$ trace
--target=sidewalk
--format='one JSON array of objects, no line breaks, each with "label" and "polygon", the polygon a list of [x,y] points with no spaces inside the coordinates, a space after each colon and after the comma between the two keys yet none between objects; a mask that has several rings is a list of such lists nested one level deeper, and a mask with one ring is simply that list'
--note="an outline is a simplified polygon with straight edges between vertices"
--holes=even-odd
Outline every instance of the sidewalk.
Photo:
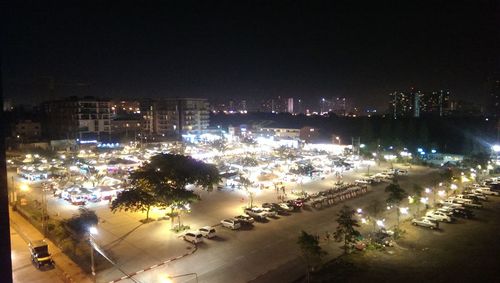
[{"label": "sidewalk", "polygon": [[[49,249],[56,264],[56,269],[58,270],[58,274],[61,278],[63,282],[79,282],[88,283],[92,282],[91,278],[77,265],[68,257],[52,242],[48,239],[44,240],[49,244]],[[42,234],[25,219],[16,212],[9,208],[11,229],[13,228],[26,242],[35,240],[44,239]]]}]

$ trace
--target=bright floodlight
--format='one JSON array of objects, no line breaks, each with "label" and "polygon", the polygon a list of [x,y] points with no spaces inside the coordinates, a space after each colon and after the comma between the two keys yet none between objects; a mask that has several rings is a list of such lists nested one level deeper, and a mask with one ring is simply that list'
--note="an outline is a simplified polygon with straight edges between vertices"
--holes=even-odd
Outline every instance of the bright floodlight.
[{"label": "bright floodlight", "polygon": [[29,187],[26,183],[22,183],[20,186],[20,190],[23,191],[29,191],[30,188]]},{"label": "bright floodlight", "polygon": [[89,230],[88,228],[90,234],[94,235],[98,234],[98,231],[96,227],[92,226],[93,227],[89,227]]},{"label": "bright floodlight", "polygon": [[500,145],[493,145],[492,148],[492,150],[496,152],[500,152]]}]

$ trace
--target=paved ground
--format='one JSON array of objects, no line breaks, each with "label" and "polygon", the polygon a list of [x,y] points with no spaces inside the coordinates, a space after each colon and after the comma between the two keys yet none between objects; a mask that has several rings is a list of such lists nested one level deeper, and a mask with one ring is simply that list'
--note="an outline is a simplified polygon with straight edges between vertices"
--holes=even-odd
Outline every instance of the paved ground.
[{"label": "paved ground", "polygon": [[[321,234],[326,231],[333,231],[336,225],[334,219],[340,206],[317,211],[306,211],[272,220],[268,223],[259,223],[250,231],[231,231],[218,227],[218,237],[201,244],[195,254],[142,273],[133,277],[140,282],[161,282],[161,278],[166,274],[172,275],[196,272],[202,282],[247,282],[251,280],[258,282],[281,282],[292,281],[302,274],[301,263],[296,259],[298,255],[296,240],[300,230]],[[101,265],[98,274],[98,282],[107,282],[122,277],[124,273],[131,274],[191,251],[191,245],[177,238],[179,236],[170,230],[170,221],[164,220],[141,225],[139,221],[145,214],[123,212],[112,214],[105,203],[90,205],[100,216],[99,233],[96,237],[96,241],[117,264],[119,268],[109,265]],[[193,212],[183,217],[185,223],[194,228],[216,224],[223,218],[235,216],[242,213],[242,207],[247,204],[246,196],[240,191],[230,192],[201,192],[202,200],[191,207]],[[77,211],[76,207],[68,205],[62,200],[49,197],[49,214],[53,217],[67,217]],[[363,207],[373,199],[386,199],[383,192],[384,184],[373,187],[372,192],[358,199],[351,200],[347,203],[354,207]],[[426,185],[432,178],[424,178],[430,170],[420,167],[414,167],[410,176],[401,180],[402,185],[411,186],[416,182]],[[331,178],[303,185],[303,189],[308,192],[320,191],[331,187],[335,179]],[[269,189],[256,196],[255,204],[270,201],[276,201],[277,195],[273,189]],[[352,181],[364,174],[365,170],[347,173],[344,177],[345,182]],[[337,245],[327,247],[331,257],[335,256],[340,252]],[[183,277],[175,282],[194,282],[193,278]],[[386,218],[389,223],[394,216],[389,214]],[[369,170],[374,173],[381,170],[373,169]],[[121,282],[134,282],[127,279]],[[37,190],[32,191],[36,197]],[[161,216],[153,213],[153,217]]]},{"label": "paved ground", "polygon": [[13,274],[14,282],[26,283],[35,282],[45,283],[70,282],[76,282],[80,283],[91,282],[88,276],[53,243],[46,239],[49,246],[49,250],[55,262],[55,268],[51,269],[44,268],[43,270],[38,270],[31,263],[30,255],[28,249],[28,242],[43,239],[43,235],[19,214],[10,210],[10,225],[13,265]]},{"label": "paved ground", "polygon": [[[160,282],[160,277],[168,274],[172,275],[196,272],[201,282],[246,282],[250,281],[259,282],[289,282],[300,276],[303,271],[301,263],[296,259],[299,254],[296,243],[298,234],[302,229],[311,233],[321,234],[335,229],[335,218],[340,206],[336,206],[317,211],[305,211],[271,220],[267,223],[257,223],[251,231],[231,231],[218,227],[219,238],[212,240],[207,240],[198,247],[198,251],[193,255],[138,275],[133,277],[140,282]],[[238,202],[234,207],[229,205],[219,209],[215,212],[217,206],[213,204],[210,198],[223,200],[228,194],[219,195],[213,193],[204,197],[203,201],[199,203],[199,207],[194,206],[193,210],[203,214],[205,218],[197,216],[198,222],[191,214],[186,221],[196,227],[212,223],[221,219],[220,212],[228,216],[236,215],[242,204]],[[356,207],[363,207],[372,199],[385,199],[384,184],[373,187],[373,191],[362,197],[348,201],[347,204]],[[409,186],[416,182],[422,183],[433,178],[425,178],[430,171],[417,167],[412,176],[401,179],[402,186]],[[331,257],[339,255],[341,251],[337,243],[330,245],[327,249]],[[330,183],[326,180],[318,184],[311,184],[315,190],[320,190],[320,185],[328,187]],[[194,278],[186,277],[175,282],[195,282]],[[108,279],[107,274],[101,272],[102,279]],[[393,221],[387,214],[387,222]],[[202,203],[210,203],[206,208]],[[125,280],[122,282],[132,282],[132,280]],[[267,198],[273,198],[269,194]],[[224,203],[230,203],[227,199]],[[211,209],[211,212],[203,209]]]}]

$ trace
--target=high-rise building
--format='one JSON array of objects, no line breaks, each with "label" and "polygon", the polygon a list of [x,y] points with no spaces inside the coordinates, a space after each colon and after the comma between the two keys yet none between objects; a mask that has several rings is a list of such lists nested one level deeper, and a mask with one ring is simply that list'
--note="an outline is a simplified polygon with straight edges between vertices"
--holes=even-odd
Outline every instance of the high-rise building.
[{"label": "high-rise building", "polygon": [[450,92],[447,90],[438,90],[440,91],[435,91],[428,93],[422,94],[419,96],[420,106],[420,112],[424,115],[446,116],[450,109]]},{"label": "high-rise building", "polygon": [[399,118],[397,117],[409,116],[413,114],[414,103],[412,98],[409,93],[399,91],[395,91],[390,93],[389,110],[390,115],[395,119]]},{"label": "high-rise building", "polygon": [[156,103],[156,107],[154,115],[154,121],[156,133],[162,135],[173,136],[190,132],[198,133],[206,129],[209,124],[209,104],[207,99],[199,98],[169,98],[161,100]]},{"label": "high-rise building", "polygon": [[71,97],[66,99],[44,102],[42,106],[45,118],[44,123],[42,127],[45,131],[46,136],[51,139],[79,139],[80,141],[91,140],[104,141],[109,140],[111,132],[110,122],[111,110],[111,105],[110,101],[93,97],[85,97],[83,98]]},{"label": "high-rise building", "polygon": [[500,80],[490,81],[488,88],[489,88],[488,105],[487,109],[488,114],[494,116],[499,117],[500,115]]}]

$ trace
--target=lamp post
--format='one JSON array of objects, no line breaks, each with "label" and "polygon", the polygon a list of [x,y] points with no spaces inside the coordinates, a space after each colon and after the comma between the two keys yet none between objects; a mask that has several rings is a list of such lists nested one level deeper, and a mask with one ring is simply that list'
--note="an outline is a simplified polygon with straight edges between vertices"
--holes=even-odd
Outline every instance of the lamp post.
[{"label": "lamp post", "polygon": [[183,277],[190,276],[195,276],[195,279],[197,283],[198,283],[198,277],[197,273],[185,273],[187,274],[182,274],[173,276],[169,276],[167,275],[164,279],[163,277],[162,283],[173,283],[172,279]]},{"label": "lamp post", "polygon": [[95,262],[94,259],[94,240],[93,235],[99,234],[97,228],[92,226],[93,227],[89,227],[88,231],[90,248],[91,248],[90,254],[91,256],[91,271],[93,279],[93,282],[96,282]]}]

